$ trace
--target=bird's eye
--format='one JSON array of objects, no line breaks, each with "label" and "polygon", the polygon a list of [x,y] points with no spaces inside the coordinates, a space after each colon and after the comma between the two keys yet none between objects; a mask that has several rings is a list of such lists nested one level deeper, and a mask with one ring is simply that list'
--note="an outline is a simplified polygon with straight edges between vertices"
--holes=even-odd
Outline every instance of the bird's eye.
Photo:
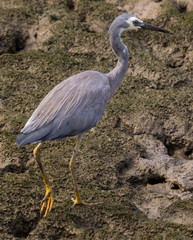
[{"label": "bird's eye", "polygon": [[134,26],[136,26],[140,23],[136,20],[134,21],[133,22]]}]

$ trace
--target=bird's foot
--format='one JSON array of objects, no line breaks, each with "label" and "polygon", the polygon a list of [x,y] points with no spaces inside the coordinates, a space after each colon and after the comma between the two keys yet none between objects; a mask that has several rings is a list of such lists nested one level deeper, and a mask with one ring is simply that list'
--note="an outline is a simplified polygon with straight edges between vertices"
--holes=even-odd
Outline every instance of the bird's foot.
[{"label": "bird's foot", "polygon": [[44,217],[46,217],[48,213],[48,211],[49,213],[52,207],[53,203],[53,201],[52,190],[50,186],[48,185],[46,185],[46,192],[44,198],[42,200],[41,212],[43,212],[43,211],[46,206],[45,214],[44,212]]},{"label": "bird's foot", "polygon": [[93,203],[89,202],[92,198],[91,196],[87,201],[81,200],[80,195],[79,197],[79,193],[74,200],[74,198],[70,199],[73,201],[73,204],[70,208],[70,209],[74,207],[75,205],[79,205],[90,206],[101,204],[99,203]]}]

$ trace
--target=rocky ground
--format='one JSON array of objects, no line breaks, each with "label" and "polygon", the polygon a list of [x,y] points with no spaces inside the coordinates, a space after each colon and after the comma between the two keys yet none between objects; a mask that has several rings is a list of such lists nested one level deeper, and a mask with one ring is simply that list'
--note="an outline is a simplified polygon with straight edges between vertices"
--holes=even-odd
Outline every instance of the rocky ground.
[{"label": "rocky ground", "polygon": [[[193,5],[191,0],[138,0],[108,1],[65,0],[30,1],[18,0],[1,0],[0,5],[0,121],[0,224],[0,239],[107,239],[140,239],[186,240],[193,239],[193,118]],[[78,182],[84,199],[91,197],[93,202],[102,203],[91,207],[78,206],[71,209],[71,199],[74,195],[72,182],[68,166],[75,142],[75,138],[69,138],[59,142],[55,141],[46,143],[43,148],[42,158],[54,192],[54,206],[46,219],[40,215],[40,206],[44,193],[44,184],[39,170],[32,156],[34,145],[19,148],[15,143],[18,134],[42,98],[58,83],[69,76],[84,70],[91,69],[106,73],[114,67],[117,60],[110,47],[108,35],[108,28],[113,19],[125,11],[130,12],[152,24],[166,28],[174,33],[169,35],[149,31],[126,32],[121,35],[130,52],[129,68],[120,88],[109,103],[103,117],[97,126],[88,132],[83,139],[77,163]]]}]

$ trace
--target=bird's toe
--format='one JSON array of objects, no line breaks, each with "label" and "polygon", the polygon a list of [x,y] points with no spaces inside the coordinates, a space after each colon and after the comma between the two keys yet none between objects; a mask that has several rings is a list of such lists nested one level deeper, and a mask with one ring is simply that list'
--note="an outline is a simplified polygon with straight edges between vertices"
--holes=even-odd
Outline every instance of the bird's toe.
[{"label": "bird's toe", "polygon": [[[49,212],[51,211],[53,203],[53,199],[52,192],[48,192],[50,193],[46,193],[45,196],[42,201],[41,212],[43,212],[44,210],[45,209],[44,218],[45,217],[46,217],[48,213]],[[46,209],[44,208],[46,207]]]}]

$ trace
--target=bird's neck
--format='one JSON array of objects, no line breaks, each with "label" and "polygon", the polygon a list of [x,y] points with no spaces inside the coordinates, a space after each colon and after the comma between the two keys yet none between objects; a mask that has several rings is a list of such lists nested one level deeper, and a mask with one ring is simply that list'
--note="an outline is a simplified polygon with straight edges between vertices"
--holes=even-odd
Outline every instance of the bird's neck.
[{"label": "bird's neck", "polygon": [[116,67],[111,71],[107,74],[107,75],[109,79],[111,90],[111,94],[112,96],[119,87],[124,77],[128,67],[129,55],[127,48],[123,43],[120,37],[121,33],[120,29],[119,31],[115,30],[114,32],[112,29],[110,36],[110,40],[112,48],[114,52],[117,56],[118,57],[118,61]]}]

